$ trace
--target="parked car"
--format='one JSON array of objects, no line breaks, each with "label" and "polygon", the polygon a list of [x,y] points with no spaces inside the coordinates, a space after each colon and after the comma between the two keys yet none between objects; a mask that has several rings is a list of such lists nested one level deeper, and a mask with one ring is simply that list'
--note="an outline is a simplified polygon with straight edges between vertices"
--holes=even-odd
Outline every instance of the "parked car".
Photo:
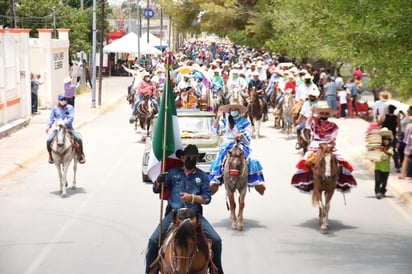
[{"label": "parked car", "polygon": [[[183,146],[184,147],[189,144],[193,144],[197,146],[200,153],[205,153],[205,156],[198,162],[197,167],[207,173],[209,173],[211,163],[216,159],[220,146],[223,142],[223,138],[224,137],[212,134],[212,128],[215,118],[215,114],[211,112],[203,111],[196,109],[179,109],[177,113]],[[147,172],[147,167],[150,155],[151,147],[151,138],[147,138],[142,162],[142,177],[144,182],[150,182]],[[157,116],[155,118],[154,124],[156,124]]]}]

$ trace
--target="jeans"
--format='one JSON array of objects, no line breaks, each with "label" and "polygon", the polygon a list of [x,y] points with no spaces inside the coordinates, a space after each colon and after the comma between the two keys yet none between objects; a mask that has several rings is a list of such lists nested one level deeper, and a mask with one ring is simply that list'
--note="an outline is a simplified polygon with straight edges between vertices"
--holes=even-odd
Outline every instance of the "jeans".
[{"label": "jeans", "polygon": [[[136,115],[136,112],[139,104],[142,99],[141,95],[140,97],[139,95],[138,97],[134,104],[132,112],[132,115]],[[154,99],[152,98],[151,100],[155,107],[158,113],[159,110],[159,107],[158,102]]]},{"label": "jeans", "polygon": [[296,127],[297,135],[300,136],[301,132],[305,126],[306,122],[307,121],[303,121]]},{"label": "jeans", "polygon": [[38,95],[34,93],[31,93],[31,110],[32,114],[37,112],[38,110]]},{"label": "jeans", "polygon": [[[73,129],[71,131],[74,139],[79,143],[82,148],[82,140],[80,134]],[[55,136],[56,136],[57,132],[56,130],[52,130],[47,140],[47,147],[49,147]]]},{"label": "jeans", "polygon": [[[213,261],[218,269],[218,273],[220,274],[224,273],[222,267],[221,261],[222,245],[222,241],[220,237],[214,229],[206,219],[201,214],[200,216],[201,226],[207,238],[211,239],[213,246]],[[157,227],[151,236],[148,243],[148,247],[146,257],[146,266],[145,273],[149,273],[150,268],[150,264],[155,260],[158,255],[159,229],[159,225]],[[164,239],[166,233],[172,222],[173,218],[173,212],[169,212],[164,218],[162,222],[162,239]]]},{"label": "jeans", "polygon": [[327,96],[326,100],[328,105],[330,108],[335,110],[338,109],[337,104],[337,99],[335,95],[327,95]]},{"label": "jeans", "polygon": [[388,181],[389,172],[384,172],[377,170],[375,170],[375,194],[382,193],[380,194],[384,194],[386,193],[387,179]]}]

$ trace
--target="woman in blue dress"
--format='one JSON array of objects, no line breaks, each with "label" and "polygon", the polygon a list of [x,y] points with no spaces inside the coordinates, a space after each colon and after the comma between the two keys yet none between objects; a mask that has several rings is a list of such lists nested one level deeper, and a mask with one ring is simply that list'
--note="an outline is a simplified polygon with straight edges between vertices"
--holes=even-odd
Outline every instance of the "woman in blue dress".
[{"label": "woman in blue dress", "polygon": [[250,157],[250,145],[252,128],[250,121],[243,115],[248,111],[245,106],[238,104],[231,104],[229,105],[225,105],[219,108],[213,127],[213,134],[220,134],[225,133],[225,140],[220,149],[216,159],[211,165],[209,177],[211,189],[213,194],[217,191],[219,186],[223,183],[223,174],[224,164],[228,152],[232,149],[235,144],[236,140],[239,140],[239,144],[243,151],[248,164],[248,187],[254,187],[262,196],[266,188],[264,182],[264,178],[261,165],[259,161]]}]

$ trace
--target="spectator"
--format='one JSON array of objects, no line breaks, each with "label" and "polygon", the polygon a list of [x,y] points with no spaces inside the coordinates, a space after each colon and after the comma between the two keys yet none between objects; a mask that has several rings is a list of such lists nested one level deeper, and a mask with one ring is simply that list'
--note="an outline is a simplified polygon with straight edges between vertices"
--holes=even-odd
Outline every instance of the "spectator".
[{"label": "spectator", "polygon": [[380,99],[376,101],[372,109],[373,119],[373,121],[378,122],[386,113],[386,112],[388,105],[388,101],[391,97],[391,94],[387,91],[382,91],[379,93],[379,97]]},{"label": "spectator", "polygon": [[35,75],[32,72],[31,74],[31,113],[34,114],[38,113],[38,95],[39,85],[45,84],[44,83],[44,82],[39,74]]},{"label": "spectator", "polygon": [[382,151],[383,153],[381,161],[375,161],[375,194],[377,199],[381,199],[381,198],[385,197],[387,182],[389,176],[390,166],[390,158],[394,152],[391,144],[394,138],[393,137],[392,131],[386,128],[381,128],[382,144]]},{"label": "spectator", "polygon": [[77,88],[79,88],[80,84],[80,80],[81,79],[77,78],[77,83],[75,84],[72,83],[72,78],[69,76],[67,76],[64,80],[64,94],[68,104],[73,106],[74,108],[75,106],[75,93]]},{"label": "spectator", "polygon": [[357,108],[357,101],[358,91],[357,87],[353,78],[352,78],[347,86],[347,88],[349,91],[351,96],[352,102],[352,110],[356,113],[354,114],[358,115]]},{"label": "spectator", "polygon": [[[400,134],[400,118],[399,116],[394,114],[395,109],[396,111],[396,106],[390,104],[387,109],[387,113],[379,119],[379,124],[380,124],[382,128],[386,128],[390,130],[391,131],[393,136],[399,136]],[[397,138],[392,138],[391,145],[393,149],[392,154],[396,171],[399,173],[400,171],[400,167],[399,156],[396,150],[397,144]]]}]

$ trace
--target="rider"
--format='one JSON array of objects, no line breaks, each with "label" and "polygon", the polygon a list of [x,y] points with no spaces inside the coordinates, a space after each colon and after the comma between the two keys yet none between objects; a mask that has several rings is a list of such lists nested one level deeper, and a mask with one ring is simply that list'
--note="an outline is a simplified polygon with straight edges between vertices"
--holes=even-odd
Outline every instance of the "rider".
[{"label": "rider", "polygon": [[262,99],[264,108],[263,111],[264,114],[263,119],[264,122],[268,120],[267,111],[268,113],[266,97],[265,94],[264,85],[263,81],[259,79],[259,75],[260,75],[258,71],[254,71],[253,73],[252,71],[252,79],[250,80],[248,85],[249,93],[250,94],[251,89],[255,88],[254,89],[258,92],[257,93]]},{"label": "rider", "polygon": [[178,92],[181,92],[183,90],[187,90],[188,87],[195,89],[195,83],[191,80],[191,76],[188,74],[182,74],[182,78],[179,82],[177,86]]},{"label": "rider", "polygon": [[299,116],[295,123],[296,123],[297,141],[295,146],[296,150],[301,148],[301,132],[305,126],[308,118],[312,113],[312,106],[317,105],[318,103],[318,98],[320,94],[319,89],[315,88],[308,92],[308,98],[309,99],[304,102],[300,111]]},{"label": "rider", "polygon": [[[172,222],[173,216],[173,212],[181,208],[191,208],[200,214],[200,220],[202,229],[206,236],[212,241],[213,255],[213,262],[217,268],[219,274],[224,273],[221,262],[222,245],[220,237],[211,225],[203,215],[202,204],[209,204],[211,200],[211,193],[208,176],[205,172],[196,167],[196,164],[205,154],[199,154],[197,146],[188,144],[182,153],[181,149],[175,153],[180,158],[184,166],[169,169],[168,173],[159,175],[153,186],[153,193],[160,193],[162,183],[166,189],[170,189],[170,194],[168,198],[168,209],[162,221],[162,237],[163,239]],[[146,273],[150,273],[150,266],[156,259],[158,255],[159,239],[159,225],[150,237],[148,245],[148,250],[146,256]]]},{"label": "rider", "polygon": [[[74,110],[73,106],[67,103],[67,99],[64,94],[58,94],[58,100],[59,100],[58,104],[54,106],[50,114],[49,121],[46,129],[46,133],[49,133],[50,129],[54,123],[58,119],[62,119],[65,123],[66,128],[71,131],[74,139],[79,144],[79,148],[77,152],[78,156],[78,160],[80,164],[85,164],[85,156],[83,150],[83,143],[81,137],[79,133],[75,131],[72,124],[74,119]],[[51,144],[53,140],[56,135],[56,130],[52,130],[47,140],[47,148],[49,155],[48,163],[53,164],[54,162],[51,151]]]},{"label": "rider", "polygon": [[247,94],[246,96],[245,90],[246,90],[248,86],[247,81],[243,78],[239,76],[240,72],[239,70],[235,69],[234,68],[231,72],[231,78],[227,81],[228,92],[225,99],[226,99],[226,104],[230,102],[230,99],[233,94],[233,90],[238,89],[236,90],[240,90],[240,94],[243,100],[243,102],[246,102]]},{"label": "rider", "polygon": [[149,96],[149,97],[153,103],[157,111],[159,110],[158,102],[154,99],[154,98],[156,94],[156,88],[155,84],[151,81],[149,72],[144,71],[142,75],[143,80],[139,82],[138,86],[137,87],[137,98],[134,104],[132,112],[132,116],[129,121],[134,121],[137,110],[138,107],[141,101],[145,96]]},{"label": "rider", "polygon": [[[224,130],[226,135],[225,141],[221,146],[218,155],[212,164],[211,164],[209,177],[210,179],[212,194],[216,193],[220,184],[221,185],[223,181],[223,175],[224,163],[228,152],[235,145],[235,141],[238,140],[246,158],[248,163],[248,185],[255,188],[262,196],[266,188],[264,182],[264,178],[261,165],[259,161],[250,157],[251,150],[249,147],[251,139],[250,135],[252,128],[248,119],[243,116],[247,111],[246,107],[240,104],[231,104],[229,105],[225,105],[219,108],[216,118],[212,128],[215,134],[221,134]],[[224,112],[227,117],[223,116]]]},{"label": "rider", "polygon": [[336,148],[336,140],[338,133],[338,126],[333,122],[327,120],[331,115],[336,114],[337,110],[332,109],[324,104],[320,104],[312,106],[312,111],[307,120],[306,125],[310,127],[313,135],[313,139],[309,145],[308,149],[303,158],[297,165],[298,171],[293,175],[291,184],[297,188],[305,192],[311,192],[313,189],[313,179],[312,172],[310,167],[311,157],[318,148],[320,144],[327,144],[333,146],[333,152],[341,167],[339,173],[336,189],[341,192],[345,193],[357,185],[356,181],[351,173],[353,169],[350,163],[346,161]]}]

